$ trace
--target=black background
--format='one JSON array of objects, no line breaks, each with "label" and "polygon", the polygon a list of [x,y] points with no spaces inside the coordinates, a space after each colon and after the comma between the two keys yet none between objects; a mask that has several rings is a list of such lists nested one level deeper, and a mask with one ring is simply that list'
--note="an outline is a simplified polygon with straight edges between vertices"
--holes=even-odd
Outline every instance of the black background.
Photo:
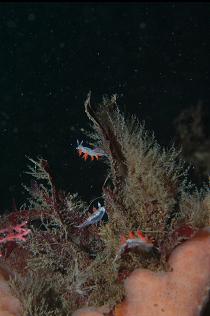
[{"label": "black background", "polygon": [[100,189],[105,176],[105,166],[100,162],[85,162],[78,157],[75,149],[77,140],[85,139],[81,131],[88,128],[89,122],[84,112],[84,101],[89,90],[92,90],[93,102],[101,101],[103,94],[111,95],[117,93],[122,111],[135,114],[146,121],[146,127],[154,130],[160,144],[167,145],[173,142],[175,130],[174,119],[183,109],[196,104],[200,101],[208,108],[210,100],[210,70],[209,66],[210,44],[210,5],[206,3],[186,3],[182,4],[166,3],[119,3],[113,4],[77,3],[0,3],[0,143],[1,147],[0,180],[0,211],[11,210],[13,198],[19,207],[25,201],[21,183],[29,183],[30,179],[24,175],[28,163],[26,156],[34,158],[38,156],[48,160],[54,174],[58,188],[68,191],[77,192],[88,201],[100,194]]}]

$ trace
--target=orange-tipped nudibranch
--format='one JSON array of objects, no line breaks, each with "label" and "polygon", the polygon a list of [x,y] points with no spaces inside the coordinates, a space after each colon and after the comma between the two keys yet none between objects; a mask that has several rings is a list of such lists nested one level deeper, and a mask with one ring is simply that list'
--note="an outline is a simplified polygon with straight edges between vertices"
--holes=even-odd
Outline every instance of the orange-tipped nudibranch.
[{"label": "orange-tipped nudibranch", "polygon": [[82,145],[83,141],[82,140],[80,144],[78,140],[77,141],[77,145],[79,145],[75,148],[78,150],[79,154],[79,156],[83,156],[81,157],[86,161],[90,155],[92,161],[93,160],[95,159],[98,160],[100,157],[107,156],[107,155],[101,148],[97,147],[92,148],[86,147]]},{"label": "orange-tipped nudibranch", "polygon": [[143,233],[139,230],[137,230],[136,235],[138,236],[135,236],[134,232],[130,232],[129,234],[129,238],[125,239],[127,238],[123,235],[120,236],[120,245],[118,249],[118,251],[114,260],[115,261],[121,257],[125,250],[138,247],[141,250],[148,252],[154,249],[154,245],[152,241],[143,235]]}]

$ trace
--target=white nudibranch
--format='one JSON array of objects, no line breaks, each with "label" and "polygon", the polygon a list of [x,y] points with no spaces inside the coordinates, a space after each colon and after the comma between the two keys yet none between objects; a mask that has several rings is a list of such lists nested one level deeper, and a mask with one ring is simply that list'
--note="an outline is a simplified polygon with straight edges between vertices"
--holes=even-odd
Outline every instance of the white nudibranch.
[{"label": "white nudibranch", "polygon": [[94,208],[93,207],[94,212],[85,222],[77,226],[74,226],[81,229],[82,228],[84,228],[90,225],[95,224],[101,221],[103,217],[106,212],[106,210],[104,206],[100,206],[102,205],[98,202],[98,209]]}]

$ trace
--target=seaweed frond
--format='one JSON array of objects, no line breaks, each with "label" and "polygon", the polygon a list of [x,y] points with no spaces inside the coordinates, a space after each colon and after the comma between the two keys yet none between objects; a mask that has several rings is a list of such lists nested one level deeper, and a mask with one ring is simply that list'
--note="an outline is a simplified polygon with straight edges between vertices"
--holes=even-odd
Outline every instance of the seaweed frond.
[{"label": "seaweed frond", "polygon": [[[156,240],[156,244],[161,248],[165,248],[167,242],[171,237],[171,232],[176,230],[181,225],[192,225],[194,229],[199,228],[209,222],[209,213],[206,208],[202,203],[204,194],[198,191],[194,185],[188,180],[188,172],[189,168],[181,158],[181,151],[172,146],[169,149],[163,148],[157,143],[153,133],[149,133],[145,128],[145,124],[138,121],[135,115],[127,119],[121,114],[116,102],[116,97],[114,96],[110,99],[104,99],[103,102],[93,109],[90,103],[90,93],[85,103],[85,109],[89,118],[93,124],[93,128],[98,136],[100,145],[104,151],[108,153],[109,165],[109,177],[111,184],[105,185],[103,189],[106,207],[109,211],[110,222],[117,237],[121,233],[127,233],[131,230],[141,229],[144,233],[148,234]],[[191,205],[183,210],[187,203]]]}]

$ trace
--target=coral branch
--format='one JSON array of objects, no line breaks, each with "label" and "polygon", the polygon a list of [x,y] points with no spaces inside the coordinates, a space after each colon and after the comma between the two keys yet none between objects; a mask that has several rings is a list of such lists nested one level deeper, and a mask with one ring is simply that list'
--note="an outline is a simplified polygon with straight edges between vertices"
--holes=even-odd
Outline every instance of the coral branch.
[{"label": "coral branch", "polygon": [[31,231],[31,230],[24,227],[27,223],[27,221],[26,221],[22,223],[21,224],[3,229],[0,230],[0,235],[5,235],[4,237],[0,237],[0,243],[4,243],[8,241],[12,241],[17,240],[22,241],[26,241],[26,237]]}]

